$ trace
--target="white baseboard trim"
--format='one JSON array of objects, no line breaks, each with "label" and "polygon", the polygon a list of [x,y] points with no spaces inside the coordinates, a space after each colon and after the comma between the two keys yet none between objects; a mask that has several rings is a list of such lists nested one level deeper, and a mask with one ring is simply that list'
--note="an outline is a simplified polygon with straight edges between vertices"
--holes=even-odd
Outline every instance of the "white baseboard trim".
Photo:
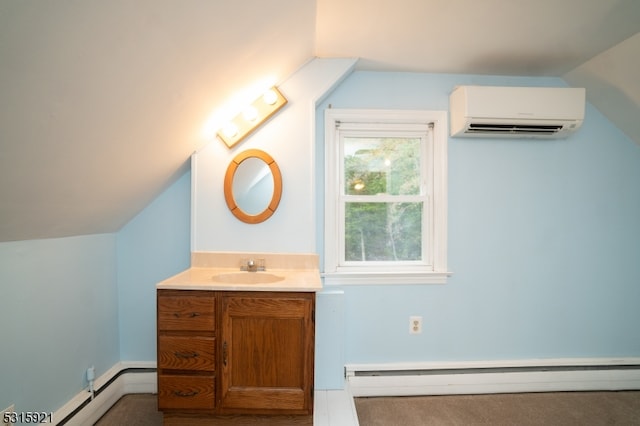
[{"label": "white baseboard trim", "polygon": [[94,381],[95,397],[91,401],[91,395],[87,389],[80,392],[62,407],[54,412],[52,418],[52,423],[56,425],[75,426],[81,426],[93,424],[117,402],[123,395],[137,393],[157,393],[156,362],[119,362]]},{"label": "white baseboard trim", "polygon": [[563,359],[432,363],[358,364],[349,364],[345,368],[348,385],[354,397],[468,394],[569,391],[626,390],[640,390],[640,358],[604,359]]}]

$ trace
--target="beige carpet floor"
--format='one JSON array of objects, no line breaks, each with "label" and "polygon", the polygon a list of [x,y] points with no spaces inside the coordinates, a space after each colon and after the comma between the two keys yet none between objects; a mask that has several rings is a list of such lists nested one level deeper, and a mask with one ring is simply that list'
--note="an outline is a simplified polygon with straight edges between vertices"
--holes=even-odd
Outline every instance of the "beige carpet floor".
[{"label": "beige carpet floor", "polygon": [[440,426],[509,425],[525,426],[550,425],[567,426],[640,425],[640,392],[576,392],[476,395],[436,396],[394,398],[390,397],[356,398],[355,403],[358,415],[360,426],[389,426],[393,425],[414,426],[423,426],[436,425]]},{"label": "beige carpet floor", "polygon": [[124,396],[113,405],[109,411],[102,416],[94,426],[161,426],[163,423],[163,416],[157,409],[157,396],[154,394],[130,394]]}]

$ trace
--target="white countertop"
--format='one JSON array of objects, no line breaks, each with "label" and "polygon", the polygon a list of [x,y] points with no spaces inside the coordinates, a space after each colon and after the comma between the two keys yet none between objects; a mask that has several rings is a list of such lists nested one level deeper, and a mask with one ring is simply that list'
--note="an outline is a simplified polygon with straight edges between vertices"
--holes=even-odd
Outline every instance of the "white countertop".
[{"label": "white countertop", "polygon": [[[318,256],[313,254],[260,253],[213,252],[191,252],[191,267],[184,271],[162,281],[156,285],[157,289],[194,290],[227,291],[266,291],[289,292],[316,292],[322,290],[322,284],[318,267]],[[266,271],[250,272],[240,271],[240,267],[248,258],[262,261],[266,267]],[[231,274],[231,282],[221,282],[214,279],[216,275]],[[261,274],[268,278],[275,276],[283,279],[273,282],[261,282]],[[244,278],[257,283],[248,283],[236,282]],[[244,277],[245,273],[250,276]]]},{"label": "white countertop", "polygon": [[218,282],[213,279],[215,275],[234,273],[241,273],[237,268],[196,267],[192,267],[157,284],[157,289],[198,290],[223,291],[244,291],[313,292],[320,291],[322,287],[319,271],[315,269],[269,269],[264,272],[241,272],[245,274],[254,274],[259,275],[265,273],[280,276],[282,280],[270,283],[250,283],[252,284]]}]

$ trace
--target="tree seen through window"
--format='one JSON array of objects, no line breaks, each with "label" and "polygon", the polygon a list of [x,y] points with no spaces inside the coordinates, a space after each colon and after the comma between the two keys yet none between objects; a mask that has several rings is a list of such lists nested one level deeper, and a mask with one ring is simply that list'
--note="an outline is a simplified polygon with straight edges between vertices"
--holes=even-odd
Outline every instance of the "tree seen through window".
[{"label": "tree seen through window", "polygon": [[412,201],[411,196],[419,196],[421,192],[421,138],[380,138],[348,137],[344,140],[345,226],[345,261],[407,261],[422,260],[422,244],[423,202],[419,200]]}]

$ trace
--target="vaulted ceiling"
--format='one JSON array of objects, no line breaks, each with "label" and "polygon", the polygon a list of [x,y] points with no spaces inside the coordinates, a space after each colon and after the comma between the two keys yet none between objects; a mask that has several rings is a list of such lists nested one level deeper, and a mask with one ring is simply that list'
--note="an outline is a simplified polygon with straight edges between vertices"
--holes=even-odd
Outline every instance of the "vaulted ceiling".
[{"label": "vaulted ceiling", "polygon": [[0,0],[0,242],[116,231],[187,169],[190,154],[210,140],[210,132],[228,113],[228,106],[250,100],[259,88],[282,81],[313,57],[359,57],[358,68],[368,70],[563,77],[572,86],[587,87],[588,99],[631,138],[640,143],[640,84],[636,75],[640,67],[640,1],[634,0],[295,0],[246,1],[218,0],[94,0]]}]

